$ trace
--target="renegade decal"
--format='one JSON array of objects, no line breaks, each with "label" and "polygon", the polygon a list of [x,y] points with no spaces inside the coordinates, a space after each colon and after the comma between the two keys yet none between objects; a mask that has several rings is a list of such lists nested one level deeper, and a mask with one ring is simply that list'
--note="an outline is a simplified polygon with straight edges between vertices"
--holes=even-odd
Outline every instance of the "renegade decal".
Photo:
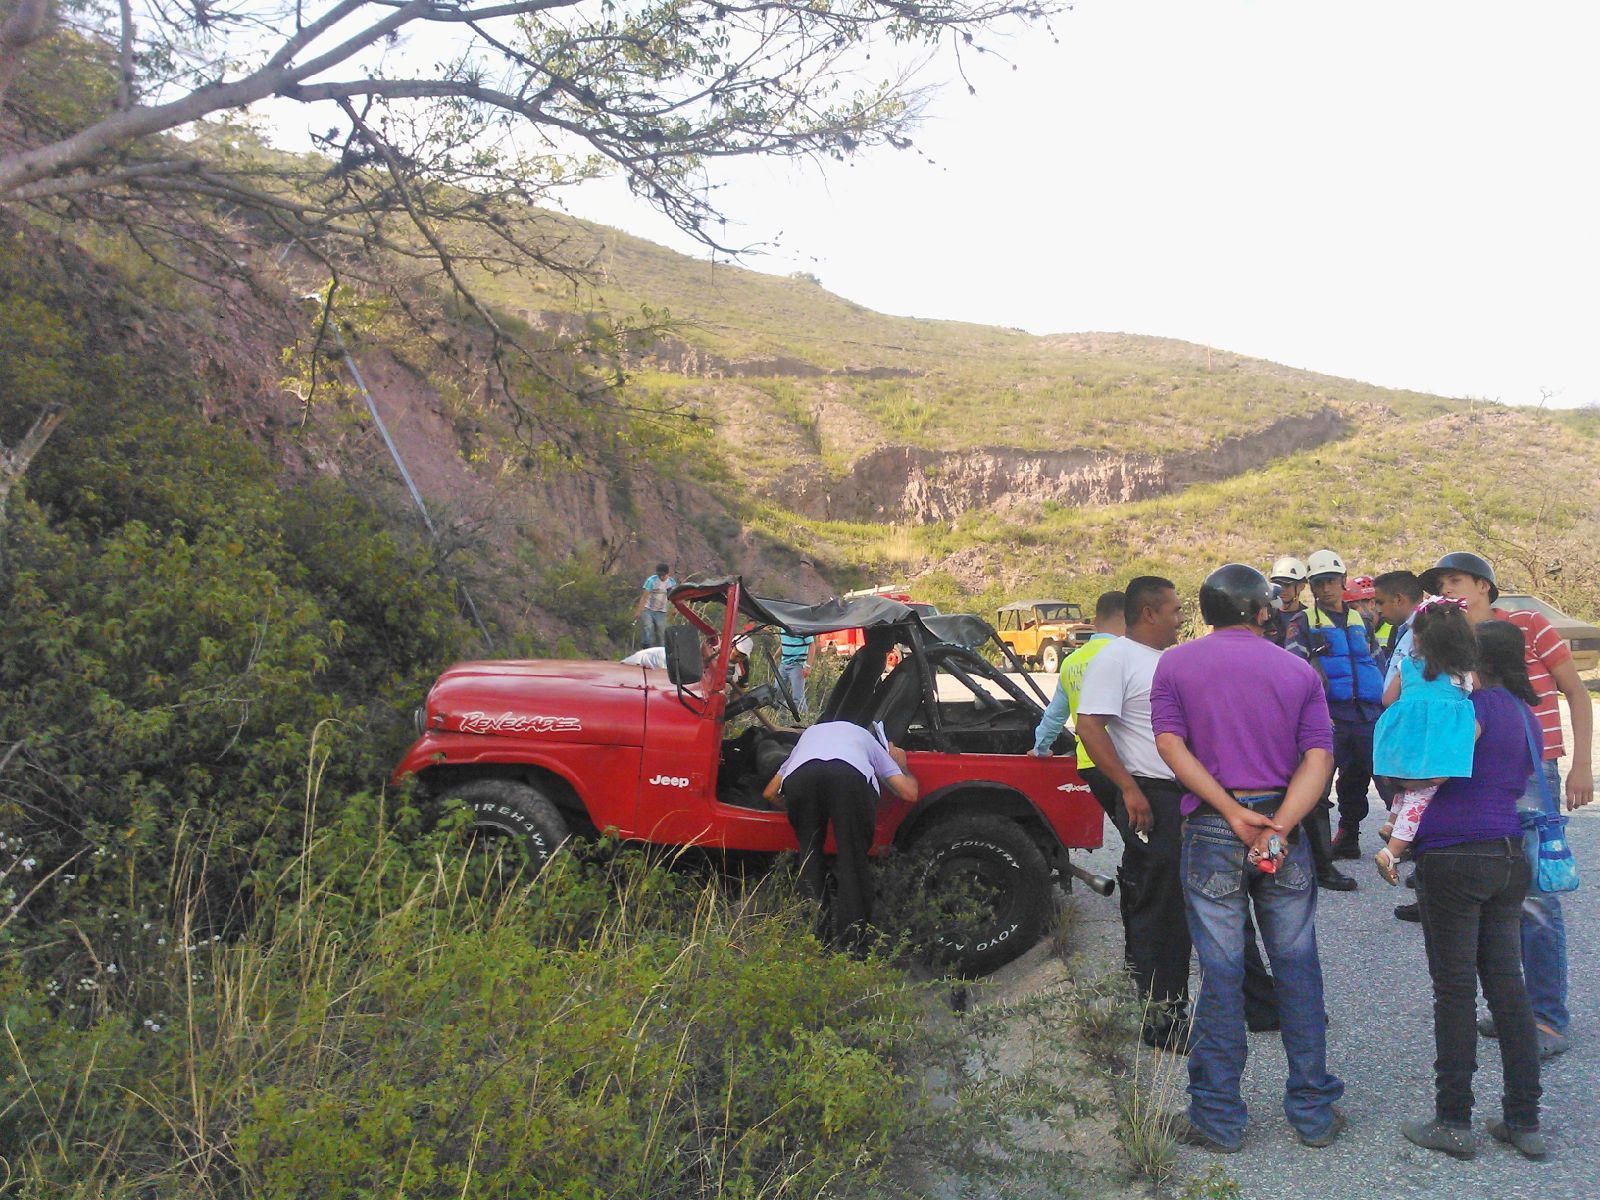
[{"label": "renegade decal", "polygon": [[478,734],[483,733],[523,733],[576,732],[582,729],[580,720],[573,717],[559,717],[519,714],[507,712],[497,716],[491,716],[481,711],[474,711],[460,715],[459,726],[461,732]]}]

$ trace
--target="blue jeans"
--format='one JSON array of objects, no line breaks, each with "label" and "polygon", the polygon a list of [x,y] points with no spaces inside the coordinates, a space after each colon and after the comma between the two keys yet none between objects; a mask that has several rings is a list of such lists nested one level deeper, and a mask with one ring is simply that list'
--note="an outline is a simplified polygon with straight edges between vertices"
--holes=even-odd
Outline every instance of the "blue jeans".
[{"label": "blue jeans", "polygon": [[660,647],[664,645],[664,636],[667,620],[667,613],[644,609],[640,616],[640,648]]},{"label": "blue jeans", "polygon": [[1332,1104],[1343,1094],[1344,1084],[1327,1070],[1323,984],[1315,934],[1316,889],[1309,839],[1295,836],[1276,875],[1265,875],[1246,863],[1246,849],[1219,814],[1204,806],[1184,822],[1181,860],[1187,921],[1202,973],[1193,1018],[1194,1041],[1189,1060],[1189,1120],[1205,1135],[1229,1147],[1241,1144],[1249,1115],[1239,1087],[1248,1052],[1243,995],[1247,906],[1252,902],[1275,980],[1283,1040],[1289,1068],[1283,1107],[1286,1118],[1298,1132],[1315,1138],[1326,1133],[1333,1122]]},{"label": "blue jeans", "polygon": [[[1559,896],[1537,894],[1530,891],[1522,905],[1521,934],[1523,971],[1535,1021],[1564,1034],[1570,1021],[1567,1005],[1568,981],[1567,940]],[[1544,799],[1538,777],[1534,776],[1519,803],[1519,808],[1556,813],[1561,811],[1562,783],[1557,759],[1549,759],[1542,764],[1552,794],[1548,805]]]},{"label": "blue jeans", "polygon": [[781,664],[780,671],[790,691],[799,714],[803,716],[807,714],[806,680],[804,662]]}]

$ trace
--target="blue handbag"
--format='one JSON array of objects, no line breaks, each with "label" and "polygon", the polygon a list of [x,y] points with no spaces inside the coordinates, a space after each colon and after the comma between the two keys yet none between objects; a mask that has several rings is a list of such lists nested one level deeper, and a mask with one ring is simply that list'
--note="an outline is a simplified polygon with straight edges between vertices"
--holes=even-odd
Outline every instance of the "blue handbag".
[{"label": "blue handbag", "polygon": [[1524,720],[1535,775],[1539,780],[1543,806],[1541,811],[1518,810],[1523,832],[1524,852],[1531,870],[1530,892],[1551,895],[1575,891],[1580,883],[1576,865],[1565,836],[1567,818],[1561,814],[1547,774],[1543,768],[1542,737],[1536,739],[1533,722]]}]

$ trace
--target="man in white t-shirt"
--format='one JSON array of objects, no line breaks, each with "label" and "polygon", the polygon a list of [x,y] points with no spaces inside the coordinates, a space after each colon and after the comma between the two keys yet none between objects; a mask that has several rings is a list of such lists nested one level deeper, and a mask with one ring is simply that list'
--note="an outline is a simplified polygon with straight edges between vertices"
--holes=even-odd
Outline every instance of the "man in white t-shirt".
[{"label": "man in white t-shirt", "polygon": [[[1088,664],[1078,700],[1076,734],[1094,762],[1119,792],[1116,820],[1125,845],[1118,873],[1126,964],[1146,1005],[1141,1037],[1150,1046],[1184,1052],[1188,1044],[1188,976],[1191,949],[1180,868],[1183,788],[1157,750],[1151,715],[1151,684],[1162,651],[1176,643],[1182,622],[1182,607],[1171,581],[1157,577],[1136,577],[1125,590],[1126,635],[1106,647]],[[1252,928],[1247,939],[1246,1003],[1248,1024],[1253,1028],[1276,1028],[1277,1018],[1272,982],[1260,957]]]}]

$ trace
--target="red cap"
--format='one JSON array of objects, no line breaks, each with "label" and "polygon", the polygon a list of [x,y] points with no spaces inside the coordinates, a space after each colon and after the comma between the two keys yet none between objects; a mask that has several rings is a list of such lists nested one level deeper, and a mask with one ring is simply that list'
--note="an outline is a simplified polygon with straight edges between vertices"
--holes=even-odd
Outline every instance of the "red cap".
[{"label": "red cap", "polygon": [[1376,593],[1373,577],[1366,575],[1360,575],[1349,580],[1342,597],[1346,602],[1375,599]]}]

